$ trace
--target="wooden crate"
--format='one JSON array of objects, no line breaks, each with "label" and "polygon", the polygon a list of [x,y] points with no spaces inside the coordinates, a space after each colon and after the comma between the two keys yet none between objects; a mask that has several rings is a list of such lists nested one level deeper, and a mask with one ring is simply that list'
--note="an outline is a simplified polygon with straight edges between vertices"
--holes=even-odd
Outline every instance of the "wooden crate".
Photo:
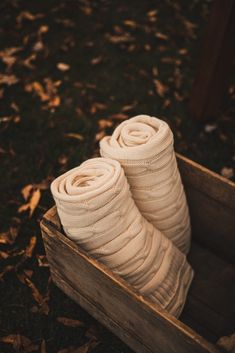
[{"label": "wooden crate", "polygon": [[177,155],[178,163],[187,195],[191,217],[193,233],[193,241],[189,259],[195,271],[195,275],[184,310],[179,321],[163,310],[150,303],[138,294],[132,287],[101,264],[92,258],[64,235],[55,207],[49,210],[42,219],[41,226],[43,238],[53,280],[58,287],[135,351],[142,353],[169,353],[174,352],[187,353],[218,352],[219,350],[214,344],[219,337],[235,333],[235,205],[235,184],[184,157]]}]

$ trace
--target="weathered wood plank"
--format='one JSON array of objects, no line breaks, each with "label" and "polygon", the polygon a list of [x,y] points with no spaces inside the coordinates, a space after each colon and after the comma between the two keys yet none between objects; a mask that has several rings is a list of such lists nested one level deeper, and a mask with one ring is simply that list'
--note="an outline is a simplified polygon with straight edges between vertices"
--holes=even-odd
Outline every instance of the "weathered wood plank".
[{"label": "weathered wood plank", "polygon": [[182,156],[177,155],[178,164],[187,196],[190,213],[193,232],[193,237],[194,241],[198,241],[203,245],[228,261],[235,264],[235,184],[202,166]]},{"label": "weathered wood plank", "polygon": [[235,211],[235,183],[225,178],[203,166],[177,153],[177,160],[183,183],[188,186],[197,190],[218,202],[226,207],[230,208]]},{"label": "weathered wood plank", "polygon": [[[231,334],[235,331],[235,267],[197,244],[193,243],[189,258],[191,264],[195,271],[195,276],[189,292],[188,299],[181,318],[186,324],[189,316],[190,320],[190,327],[191,327],[208,339],[210,339],[213,333],[215,343],[219,337]],[[198,326],[200,326],[198,331],[197,330]]]},{"label": "weathered wood plank", "polygon": [[94,316],[123,340],[133,349],[137,352],[167,353],[176,352],[187,353],[192,351],[196,353],[215,352],[219,352],[216,348],[194,332],[185,325],[150,303],[137,294],[125,281],[114,275],[106,268],[93,259],[89,257],[82,251],[71,241],[53,227],[50,222],[46,222],[47,215],[41,224],[44,242],[49,263],[52,269],[52,273],[56,284],[88,311],[92,314],[94,307],[96,308]]}]

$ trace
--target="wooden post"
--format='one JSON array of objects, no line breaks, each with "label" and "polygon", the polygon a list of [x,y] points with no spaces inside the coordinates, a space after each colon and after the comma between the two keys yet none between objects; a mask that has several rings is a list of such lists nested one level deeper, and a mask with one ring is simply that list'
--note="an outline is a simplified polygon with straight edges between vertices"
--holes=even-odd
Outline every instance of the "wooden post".
[{"label": "wooden post", "polygon": [[221,100],[227,86],[229,75],[231,71],[235,56],[235,0],[229,0],[223,1],[221,0],[215,0],[213,4],[205,37],[203,45],[202,53],[196,78],[191,93],[189,107],[191,117],[198,120],[203,120],[213,118],[218,111],[220,106]]}]

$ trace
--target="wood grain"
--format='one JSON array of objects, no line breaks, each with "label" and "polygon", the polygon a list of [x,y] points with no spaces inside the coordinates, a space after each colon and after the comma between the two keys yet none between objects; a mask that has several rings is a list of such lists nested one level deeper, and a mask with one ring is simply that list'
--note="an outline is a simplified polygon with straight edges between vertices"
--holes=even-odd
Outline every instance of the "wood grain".
[{"label": "wood grain", "polygon": [[[46,251],[53,279],[57,286],[121,339],[136,352],[147,353],[196,352],[194,353],[218,352],[219,350],[182,322],[172,317],[164,311],[145,300],[130,286],[123,280],[113,274],[103,265],[91,258],[64,235],[55,207],[46,213],[41,223],[41,227]],[[193,238],[198,244],[193,244],[189,258],[196,273],[181,319],[207,338],[216,341],[220,335],[229,335],[235,328],[235,268],[229,262],[233,262],[235,258],[234,210],[235,206],[235,184],[184,157],[177,155],[178,163],[187,194],[193,228]]]},{"label": "wood grain", "polygon": [[177,155],[178,164],[185,189],[189,206],[190,213],[193,232],[193,239],[225,259],[235,264],[235,183],[228,180],[200,165],[180,155]]},{"label": "wood grain", "polygon": [[44,219],[41,224],[44,242],[47,255],[52,271],[52,275],[56,284],[61,288],[72,298],[81,305],[102,323],[110,329],[136,352],[169,353],[179,351],[183,353],[192,351],[196,353],[215,352],[219,352],[216,348],[201,337],[185,325],[168,314],[145,300],[124,281],[113,274],[101,264],[89,257],[72,242],[54,228]]}]

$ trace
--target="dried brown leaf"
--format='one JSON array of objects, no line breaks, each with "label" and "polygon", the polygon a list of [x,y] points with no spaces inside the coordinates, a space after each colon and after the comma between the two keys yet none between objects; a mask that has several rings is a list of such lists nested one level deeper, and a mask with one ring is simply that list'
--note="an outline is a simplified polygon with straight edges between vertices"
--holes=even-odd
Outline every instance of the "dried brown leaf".
[{"label": "dried brown leaf", "polygon": [[36,286],[32,281],[25,273],[21,272],[22,273],[17,273],[17,276],[19,280],[30,288],[32,295],[35,301],[39,304],[40,308],[40,312],[46,315],[48,315],[49,311],[49,307],[47,303],[48,298],[47,296],[44,298]]},{"label": "dried brown leaf", "polygon": [[105,131],[102,131],[98,132],[95,136],[95,141],[98,142],[105,136]]},{"label": "dried brown leaf", "polygon": [[57,321],[61,323],[65,326],[74,327],[72,328],[80,327],[84,327],[85,325],[84,323],[79,320],[75,319],[73,319],[65,317],[57,317]]},{"label": "dried brown leaf", "polygon": [[27,258],[31,258],[35,247],[36,245],[37,240],[36,236],[32,236],[34,237],[31,237],[30,241],[27,247],[26,246],[25,255]]},{"label": "dried brown leaf", "polygon": [[128,119],[128,115],[120,113],[118,114],[114,114],[108,117],[111,119],[116,120],[124,120]]},{"label": "dried brown leaf", "polygon": [[158,13],[158,10],[154,9],[155,10],[151,10],[147,12],[147,16],[150,17],[156,17]]},{"label": "dried brown leaf", "polygon": [[33,21],[40,18],[44,17],[44,15],[39,13],[37,14],[33,14],[28,11],[23,11],[17,16],[16,21],[19,26],[21,26],[23,20],[26,20]]},{"label": "dried brown leaf", "polygon": [[26,67],[30,69],[34,69],[36,67],[32,64],[32,60],[33,62],[37,57],[35,53],[32,54],[28,57],[26,59],[22,60],[21,64]]},{"label": "dried brown leaf", "polygon": [[81,6],[80,8],[83,13],[87,16],[90,16],[92,14],[93,10],[90,6]]},{"label": "dried brown leaf", "polygon": [[134,38],[128,33],[124,33],[120,35],[116,35],[106,34],[105,36],[106,38],[110,43],[115,44],[126,43],[133,42]]},{"label": "dried brown leaf", "polygon": [[136,101],[131,104],[123,106],[121,110],[123,112],[127,112],[131,110],[136,107],[137,102]]},{"label": "dried brown leaf", "polygon": [[9,256],[8,252],[2,251],[0,251],[0,259],[7,259],[10,255]]},{"label": "dried brown leaf", "polygon": [[99,120],[98,121],[98,125],[100,130],[103,130],[109,127],[112,127],[113,126],[113,122],[111,120],[107,119],[101,119]]},{"label": "dried brown leaf", "polygon": [[103,104],[104,103],[94,102],[91,107],[90,110],[91,113],[94,114],[98,111],[107,109],[107,105]]},{"label": "dried brown leaf", "polygon": [[41,193],[39,189],[36,189],[33,193],[33,194],[30,201],[30,215],[31,217],[33,213],[37,206],[39,202],[41,197]]},{"label": "dried brown leaf", "polygon": [[135,21],[131,20],[125,20],[123,21],[124,25],[125,25],[131,28],[136,28],[137,27],[137,23]]},{"label": "dried brown leaf", "polygon": [[69,70],[70,68],[70,66],[68,64],[61,62],[57,64],[58,71],[59,70],[63,72],[65,72]]},{"label": "dried brown leaf", "polygon": [[169,37],[165,34],[160,32],[156,32],[155,35],[158,39],[165,40],[165,41],[169,39]]},{"label": "dried brown leaf", "polygon": [[4,85],[10,86],[15,84],[18,83],[19,80],[18,79],[14,74],[8,74],[10,75],[4,74],[0,74],[0,85],[6,84]]},{"label": "dried brown leaf", "polygon": [[31,194],[33,187],[33,185],[31,184],[26,185],[24,188],[22,188],[21,192],[25,200],[29,200],[28,199]]},{"label": "dried brown leaf", "polygon": [[13,334],[11,335],[5,336],[0,338],[0,342],[7,344],[9,344],[13,346],[14,350],[18,351],[16,352],[22,351],[25,353],[29,353],[38,350],[38,345],[34,344],[30,339],[22,335],[18,334]]},{"label": "dried brown leaf", "polygon": [[65,137],[77,139],[81,141],[85,140],[84,139],[84,138],[81,134],[77,133],[68,133],[64,134]]},{"label": "dried brown leaf", "polygon": [[156,93],[161,97],[164,97],[166,93],[168,90],[168,86],[167,86],[164,84],[159,80],[156,79],[152,82],[154,82],[155,88]]},{"label": "dried brown leaf", "polygon": [[101,56],[94,57],[90,62],[91,66],[92,64],[93,66],[98,64],[102,62],[103,57],[100,55]]}]

